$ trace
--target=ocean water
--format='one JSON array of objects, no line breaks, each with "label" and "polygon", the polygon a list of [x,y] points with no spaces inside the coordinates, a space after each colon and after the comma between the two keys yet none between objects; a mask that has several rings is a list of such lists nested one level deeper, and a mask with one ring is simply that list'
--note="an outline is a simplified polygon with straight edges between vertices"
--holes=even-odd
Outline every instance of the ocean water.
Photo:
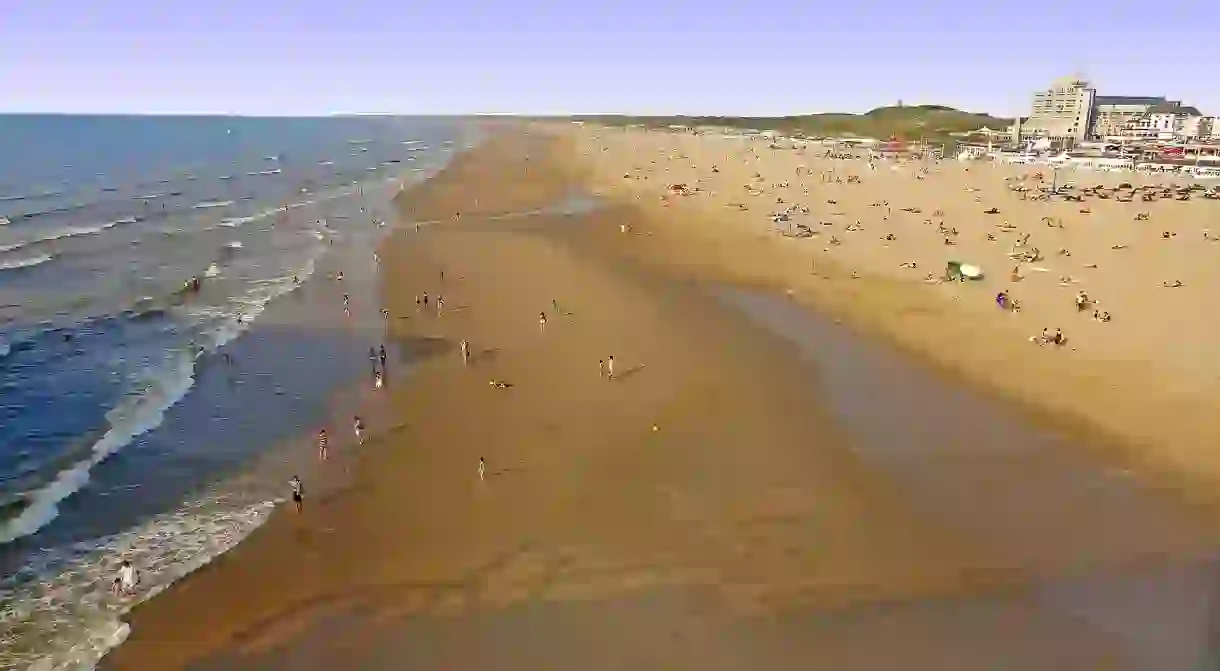
[{"label": "ocean water", "polygon": [[[30,116],[0,117],[0,571],[0,668],[87,669],[127,634],[121,617],[134,603],[107,591],[119,560],[130,559],[148,580],[139,598],[144,600],[231,547],[264,521],[282,495],[283,485],[245,470],[270,447],[309,426],[334,392],[367,371],[368,332],[310,325],[309,316],[334,297],[312,275],[347,258],[367,258],[392,216],[388,201],[407,182],[426,178],[475,138],[474,130],[449,120],[381,117],[294,119]],[[182,290],[191,277],[201,277],[200,292]]]}]

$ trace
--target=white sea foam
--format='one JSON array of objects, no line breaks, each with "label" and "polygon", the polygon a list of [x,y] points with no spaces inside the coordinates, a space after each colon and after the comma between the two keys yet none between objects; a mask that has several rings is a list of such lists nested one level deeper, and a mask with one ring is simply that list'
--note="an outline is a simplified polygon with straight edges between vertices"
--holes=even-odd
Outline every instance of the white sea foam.
[{"label": "white sea foam", "polygon": [[[139,436],[160,425],[167,410],[180,401],[193,386],[196,352],[183,350],[174,353],[166,365],[155,371],[106,415],[109,428],[93,446],[88,457],[61,471],[50,483],[26,495],[27,505],[20,514],[0,524],[0,545],[34,533],[57,517],[59,503],[88,484],[91,469]],[[312,257],[296,271],[251,285],[244,293],[231,297],[223,306],[190,308],[187,315],[206,329],[200,336],[206,351],[213,351],[233,340],[250,327],[270,301],[297,288],[294,277],[304,278],[313,274],[316,258],[325,250],[319,246]]]},{"label": "white sea foam", "polygon": [[193,357],[187,352],[179,352],[167,367],[148,380],[143,388],[128,395],[106,415],[109,428],[92,447],[88,457],[59,472],[51,482],[27,496],[28,505],[16,516],[5,521],[0,528],[0,544],[34,533],[58,516],[58,504],[88,483],[91,469],[136,438],[160,424],[166,411],[184,397],[194,382]]},{"label": "white sea foam", "polygon": [[[226,552],[269,519],[271,512],[282,499],[270,496],[268,490],[233,494],[212,493],[168,513],[161,514],[121,533],[63,547],[42,550],[30,557],[25,566],[0,582],[0,668],[60,670],[92,669],[107,652],[124,642],[131,629],[121,618],[139,603],[151,599],[184,577]],[[122,560],[128,560],[140,570],[140,589],[135,597],[115,596],[108,588]]]},{"label": "white sea foam", "polygon": [[75,226],[56,230],[28,240],[3,246],[0,246],[0,253],[14,251],[28,246],[74,237],[92,235],[106,231],[120,225],[138,222],[134,216],[121,219],[94,225]]},{"label": "white sea foam", "polygon": [[192,207],[195,209],[207,209],[225,207],[232,205],[234,201],[228,200],[230,201],[204,201],[197,203]]},{"label": "white sea foam", "polygon": [[50,254],[44,254],[39,256],[20,259],[4,260],[0,260],[0,270],[11,270],[34,267],[53,260],[54,256]]}]

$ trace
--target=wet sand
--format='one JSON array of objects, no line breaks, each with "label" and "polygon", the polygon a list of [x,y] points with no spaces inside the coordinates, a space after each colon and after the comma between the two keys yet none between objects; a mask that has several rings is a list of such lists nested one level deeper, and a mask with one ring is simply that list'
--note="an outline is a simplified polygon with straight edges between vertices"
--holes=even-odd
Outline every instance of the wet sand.
[{"label": "wet sand", "polygon": [[[375,438],[355,459],[351,486],[308,504],[305,515],[282,513],[240,548],[135,613],[132,639],[107,660],[107,668],[370,668],[808,668],[811,663],[865,669],[1090,668],[1197,668],[1212,651],[1215,527],[1210,515],[1102,458],[1113,450],[1089,448],[1084,429],[1071,433],[944,375],[945,370],[809,310],[721,258],[733,252],[699,240],[684,248],[655,225],[657,214],[614,200],[601,209],[564,214],[547,207],[569,199],[591,173],[572,169],[571,146],[536,135],[506,136],[459,160],[432,182],[403,198],[411,218],[442,223],[396,233],[383,248],[383,299],[395,336],[433,354],[391,389]],[[445,313],[417,310],[415,297],[444,295]],[[597,359],[615,356],[617,380],[600,376]],[[464,365],[455,344],[471,342],[474,360]],[[486,459],[489,477],[481,482],[475,466]],[[534,216],[488,216],[537,210]]]}]

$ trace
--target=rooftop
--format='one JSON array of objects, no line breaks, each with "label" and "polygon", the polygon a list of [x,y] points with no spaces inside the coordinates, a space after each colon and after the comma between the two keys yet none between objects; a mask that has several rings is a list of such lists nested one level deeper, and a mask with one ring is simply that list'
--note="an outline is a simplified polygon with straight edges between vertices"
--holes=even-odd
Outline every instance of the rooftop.
[{"label": "rooftop", "polygon": [[1153,106],[1146,111],[1150,114],[1180,114],[1188,116],[1203,116],[1196,107],[1190,106],[1183,106],[1179,104],[1169,103],[1162,103]]},{"label": "rooftop", "polygon": [[1155,105],[1168,103],[1167,99],[1162,96],[1153,97],[1143,96],[1096,96],[1094,100],[1096,105]]}]

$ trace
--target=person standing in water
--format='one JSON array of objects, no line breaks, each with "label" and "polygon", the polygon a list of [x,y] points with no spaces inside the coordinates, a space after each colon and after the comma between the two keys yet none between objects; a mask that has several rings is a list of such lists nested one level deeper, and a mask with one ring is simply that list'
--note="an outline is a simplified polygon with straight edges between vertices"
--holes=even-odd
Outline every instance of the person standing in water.
[{"label": "person standing in water", "polygon": [[470,359],[469,344],[467,340],[463,339],[460,343],[460,347],[462,359],[464,364],[468,364]]},{"label": "person standing in water", "polygon": [[386,370],[387,362],[387,353],[383,343],[382,345],[379,346],[379,352],[378,354],[382,369],[382,370]]},{"label": "person standing in water", "polygon": [[320,460],[324,461],[328,459],[328,438],[325,428],[319,430],[317,437],[318,452]]},{"label": "person standing in water", "polygon": [[539,323],[540,333],[545,333],[546,328],[547,318],[545,312],[539,312]]},{"label": "person standing in water", "polygon": [[365,428],[360,416],[353,416],[353,426],[355,435],[359,444],[364,445],[364,438]]},{"label": "person standing in water", "polygon": [[113,590],[117,595],[130,596],[134,595],[137,586],[139,582],[139,576],[137,571],[128,560],[124,560],[120,565],[119,574],[115,579],[113,585]]}]

